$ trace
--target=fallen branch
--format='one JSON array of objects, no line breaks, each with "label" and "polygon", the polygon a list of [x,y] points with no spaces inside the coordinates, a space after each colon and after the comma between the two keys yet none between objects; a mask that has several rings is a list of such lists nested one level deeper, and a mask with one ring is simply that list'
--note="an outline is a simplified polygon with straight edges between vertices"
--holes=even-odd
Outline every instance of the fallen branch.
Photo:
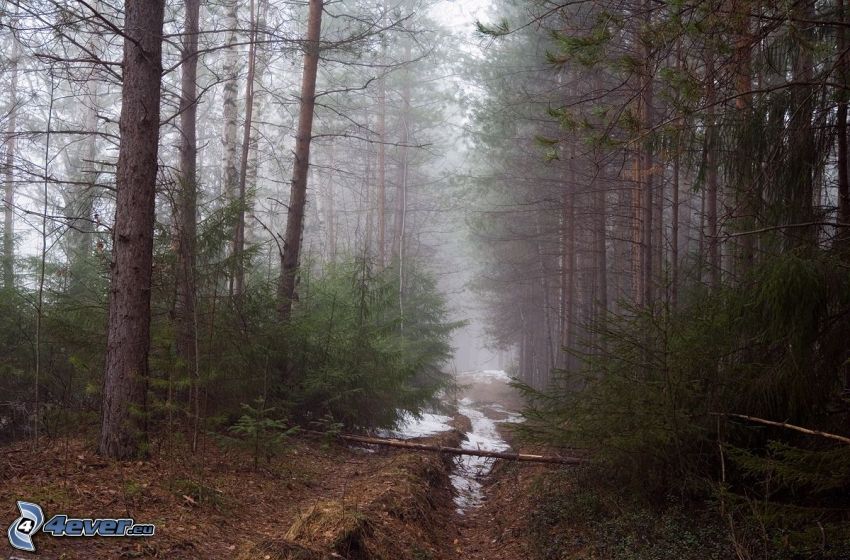
[{"label": "fallen branch", "polygon": [[485,450],[475,450],[426,444],[399,440],[350,435],[338,435],[340,439],[351,442],[400,448],[451,454],[503,459],[517,461],[562,464],[582,464],[586,462],[583,458],[572,457],[549,456],[491,451]]},{"label": "fallen branch", "polygon": [[850,438],[843,436],[806,428],[782,422],[778,422],[740,414],[730,413],[711,413],[720,416],[725,416],[738,418],[771,426],[780,427],[811,435],[816,435],[838,441],[846,444],[850,444]]}]

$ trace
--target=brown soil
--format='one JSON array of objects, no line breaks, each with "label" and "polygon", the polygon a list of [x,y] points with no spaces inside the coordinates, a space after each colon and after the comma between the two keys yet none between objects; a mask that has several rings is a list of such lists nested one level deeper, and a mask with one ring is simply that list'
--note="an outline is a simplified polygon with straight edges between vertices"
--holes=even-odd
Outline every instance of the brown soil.
[{"label": "brown soil", "polygon": [[461,558],[465,560],[521,560],[533,558],[531,548],[527,538],[527,513],[533,509],[528,492],[537,477],[552,467],[538,464],[525,464],[521,465],[504,463],[495,467],[490,479],[491,483],[485,485],[486,502],[479,508],[471,509],[458,516],[452,547],[452,555],[445,558]]},{"label": "brown soil", "polygon": [[[456,514],[448,478],[452,458],[383,449],[372,452],[337,445],[323,446],[319,440],[299,439],[281,456],[268,462],[263,459],[255,472],[251,458],[208,444],[203,453],[158,453],[145,462],[107,462],[96,456],[81,440],[45,442],[36,453],[23,444],[0,450],[0,529],[18,516],[16,500],[38,502],[47,517],[60,513],[79,518],[130,517],[141,523],[154,523],[158,527],[153,538],[54,538],[41,533],[36,539],[37,554],[14,552],[2,537],[0,558],[92,559],[111,558],[222,559],[226,558],[271,560],[344,558],[350,560],[379,560],[520,559],[530,557],[523,535],[528,486],[549,466],[498,464],[485,491],[488,498],[483,507]],[[461,436],[458,431],[434,437],[441,445],[457,446]]]}]

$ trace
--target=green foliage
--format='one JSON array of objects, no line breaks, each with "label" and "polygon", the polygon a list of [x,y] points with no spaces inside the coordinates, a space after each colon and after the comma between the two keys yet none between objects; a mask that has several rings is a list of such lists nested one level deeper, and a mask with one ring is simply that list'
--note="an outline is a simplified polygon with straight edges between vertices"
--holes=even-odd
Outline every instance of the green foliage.
[{"label": "green foliage", "polygon": [[326,417],[350,427],[392,426],[404,410],[416,411],[425,404],[449,381],[439,368],[450,355],[449,334],[458,325],[447,322],[447,311],[432,278],[411,266],[406,267],[402,309],[399,305],[399,287],[398,272],[394,266],[375,273],[362,261],[333,265],[327,268],[321,278],[305,278],[301,300],[285,333],[292,370],[289,375],[283,396],[292,404],[295,416],[300,422]]},{"label": "green foliage", "polygon": [[285,421],[271,417],[276,408],[267,406],[264,398],[256,398],[254,406],[242,403],[243,415],[228,430],[234,437],[221,439],[229,445],[249,450],[252,454],[254,470],[258,468],[258,462],[261,455],[268,462],[284,448],[287,438],[298,431],[298,427],[287,427]]},{"label": "green foliage", "polygon": [[[524,387],[533,404],[527,413],[526,435],[547,442],[592,449],[600,467],[621,488],[652,503],[671,495],[687,498],[711,498],[732,514],[741,531],[754,525],[763,557],[780,554],[811,556],[823,538],[830,547],[839,546],[848,535],[839,529],[850,521],[850,447],[830,445],[830,441],[749,422],[726,420],[723,413],[740,413],[840,433],[848,411],[841,397],[841,375],[850,320],[846,313],[850,280],[827,252],[807,257],[792,252],[761,263],[741,285],[716,292],[693,291],[678,311],[631,309],[627,316],[612,318],[594,330],[595,344],[590,345],[581,369],[562,373],[555,387],[545,393]],[[822,535],[811,530],[820,526]]]},{"label": "green foliage", "polygon": [[187,501],[191,500],[195,504],[208,504],[218,510],[224,509],[229,505],[224,495],[221,491],[208,486],[202,482],[194,480],[181,478],[177,478],[169,481],[169,488],[177,497]]},{"label": "green foliage", "polygon": [[478,33],[484,36],[495,38],[502,37],[508,35],[511,31],[509,23],[506,19],[503,19],[495,24],[485,24],[480,21],[476,20],[475,25]]},{"label": "green foliage", "polygon": [[529,528],[536,558],[543,560],[567,558],[576,560],[602,558],[613,560],[724,560],[734,557],[734,549],[723,528],[705,512],[689,511],[677,504],[667,503],[656,509],[650,509],[644,504],[633,501],[588,472],[576,472],[551,474],[540,479],[532,491],[534,507],[529,516]]}]

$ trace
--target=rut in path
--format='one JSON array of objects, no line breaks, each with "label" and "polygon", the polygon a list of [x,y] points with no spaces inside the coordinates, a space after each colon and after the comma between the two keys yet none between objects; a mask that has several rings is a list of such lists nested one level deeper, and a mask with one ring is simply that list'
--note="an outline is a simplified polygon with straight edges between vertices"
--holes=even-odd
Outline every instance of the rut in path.
[{"label": "rut in path", "polygon": [[[478,476],[468,470],[471,465],[465,459],[463,473],[456,473],[453,477],[454,491],[471,489],[471,495],[459,493],[456,503],[459,507],[454,512],[452,543],[453,558],[480,560],[512,560],[531,557],[526,527],[527,516],[533,505],[530,501],[529,490],[534,478],[554,466],[537,463],[517,463],[510,461],[497,461],[494,466],[492,459],[483,459],[483,463],[476,463],[480,458],[472,458],[472,469],[487,465]],[[508,447],[502,436],[506,424],[505,419],[516,419],[499,406],[477,405],[473,402],[461,406],[461,412],[473,416],[473,437],[467,439],[466,445],[477,445],[481,443],[482,432],[492,439],[498,438],[499,445]],[[466,485],[454,477],[465,477]],[[480,433],[474,434],[477,426]],[[489,431],[491,426],[495,433]]]},{"label": "rut in path", "polygon": [[[529,510],[527,487],[534,475],[549,467],[538,464],[497,461],[482,457],[462,457],[457,459],[452,481],[456,495],[453,525],[456,534],[451,535],[454,558],[490,560],[526,558],[530,557],[524,529],[525,512]],[[500,452],[515,452],[505,440],[511,424],[522,420],[519,411],[521,403],[513,388],[509,386],[510,378],[501,370],[484,370],[459,374],[458,381],[463,388],[458,400],[458,412],[470,419],[471,428],[462,447],[469,449],[483,449]]]}]

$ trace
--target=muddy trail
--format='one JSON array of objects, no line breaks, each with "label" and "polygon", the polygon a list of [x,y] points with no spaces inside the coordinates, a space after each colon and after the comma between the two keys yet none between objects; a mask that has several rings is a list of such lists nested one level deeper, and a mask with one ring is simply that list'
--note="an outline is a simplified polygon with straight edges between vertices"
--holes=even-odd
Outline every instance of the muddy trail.
[{"label": "muddy trail", "polygon": [[[16,518],[15,501],[26,500],[40,504],[47,515],[61,514],[81,518],[127,517],[156,525],[156,536],[146,539],[115,538],[67,539],[38,534],[36,554],[16,552],[4,542],[0,547],[0,558],[225,558],[274,560],[343,558],[349,560],[446,560],[454,558],[530,558],[524,535],[529,485],[539,473],[555,467],[476,458],[349,445],[301,436],[276,457],[261,459],[255,469],[252,458],[208,440],[198,454],[176,451],[177,442],[159,443],[145,462],[108,462],[100,459],[83,439],[53,441],[36,452],[25,445],[6,447],[0,455],[0,512],[5,524]],[[467,386],[457,398],[457,416],[430,414],[405,422],[389,435],[468,449],[506,450],[510,424],[520,421],[515,398],[509,394],[502,372],[474,372],[459,379]]]}]

